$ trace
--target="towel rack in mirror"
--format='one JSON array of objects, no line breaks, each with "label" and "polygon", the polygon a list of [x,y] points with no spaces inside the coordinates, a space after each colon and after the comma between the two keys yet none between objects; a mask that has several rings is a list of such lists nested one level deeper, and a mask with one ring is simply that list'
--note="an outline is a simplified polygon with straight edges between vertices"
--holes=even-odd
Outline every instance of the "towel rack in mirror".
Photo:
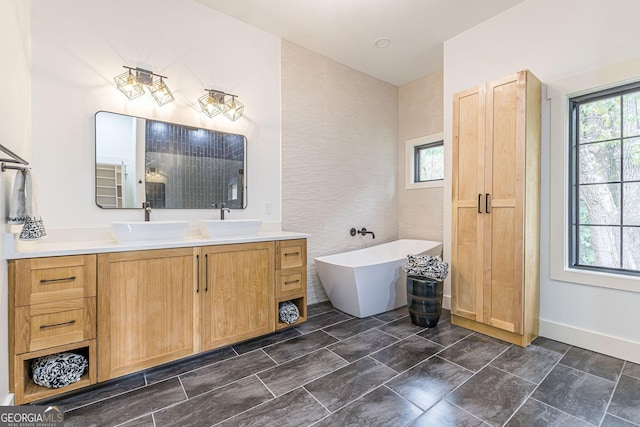
[{"label": "towel rack in mirror", "polygon": [[[0,158],[0,170],[3,172],[8,169],[15,170],[25,170],[29,168],[23,167],[29,165],[29,163],[13,152],[1,144],[0,145],[0,150],[11,157],[9,158]],[[4,163],[11,163],[16,164],[23,165],[25,166],[8,165]]]}]

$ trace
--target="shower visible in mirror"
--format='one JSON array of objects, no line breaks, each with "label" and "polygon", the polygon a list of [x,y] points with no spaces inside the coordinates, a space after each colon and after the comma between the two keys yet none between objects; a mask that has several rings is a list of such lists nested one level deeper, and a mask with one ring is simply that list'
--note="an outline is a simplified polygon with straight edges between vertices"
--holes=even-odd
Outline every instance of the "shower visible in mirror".
[{"label": "shower visible in mirror", "polygon": [[245,136],[108,112],[101,111],[95,114],[96,173],[95,177],[96,203],[101,208],[141,208],[143,202],[150,202],[152,208],[199,209],[209,209],[215,204],[225,203],[226,208],[245,209],[247,202],[246,179],[246,155],[247,141]]}]

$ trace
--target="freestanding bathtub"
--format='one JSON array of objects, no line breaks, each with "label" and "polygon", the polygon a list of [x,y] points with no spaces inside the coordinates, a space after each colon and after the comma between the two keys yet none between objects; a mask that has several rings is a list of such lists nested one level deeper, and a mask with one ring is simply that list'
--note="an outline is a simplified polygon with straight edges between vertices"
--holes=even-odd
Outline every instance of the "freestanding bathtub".
[{"label": "freestanding bathtub", "polygon": [[403,239],[363,249],[315,258],[315,264],[322,284],[333,306],[342,311],[360,318],[377,314],[397,308],[407,304],[406,285],[406,277],[402,267],[406,262],[406,255],[423,255],[440,256],[442,252],[442,242]]}]

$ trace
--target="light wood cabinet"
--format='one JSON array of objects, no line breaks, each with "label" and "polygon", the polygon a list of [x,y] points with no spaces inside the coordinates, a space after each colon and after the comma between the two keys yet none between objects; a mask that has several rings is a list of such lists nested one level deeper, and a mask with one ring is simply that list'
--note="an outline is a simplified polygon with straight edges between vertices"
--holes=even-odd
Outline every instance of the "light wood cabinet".
[{"label": "light wood cabinet", "polygon": [[[11,260],[8,264],[9,300],[9,324],[10,388],[15,394],[15,402],[19,405],[96,383],[96,359],[95,355],[96,321],[96,255],[64,256],[63,257]],[[66,351],[71,351],[84,355],[89,363],[89,369],[79,382],[57,389],[51,389],[36,385],[31,379],[31,363],[36,358]]]},{"label": "light wood cabinet", "polygon": [[[296,239],[294,240],[280,241],[276,242],[276,258],[275,309],[276,329],[280,330],[286,328],[299,324],[307,320],[307,289],[306,285],[307,277],[307,268],[306,239]],[[280,320],[279,311],[280,304],[286,301],[290,301],[297,306],[299,313],[299,319],[291,325]]]},{"label": "light wood cabinet", "polygon": [[456,94],[453,101],[452,236],[452,322],[456,324],[523,346],[527,345],[538,335],[539,289],[540,136],[541,82],[527,70]]},{"label": "light wood cabinet", "polygon": [[274,242],[261,242],[203,247],[200,252],[201,266],[200,271],[202,284],[199,290],[199,309],[201,350],[206,350],[273,332],[275,320],[273,316],[274,294]]},{"label": "light wood cabinet", "polygon": [[195,350],[194,343],[194,302],[196,286],[194,248],[182,248],[98,254],[98,358],[99,362],[98,379],[103,381],[193,354]]},{"label": "light wood cabinet", "polygon": [[[198,247],[118,252],[100,254],[9,260],[9,322],[10,384],[17,404],[33,401],[155,366],[208,350],[270,333],[289,325],[278,321],[278,302],[292,300],[300,309],[300,318],[295,324],[306,321],[306,239],[286,240]],[[70,350],[85,355],[89,361],[89,369],[80,382],[58,389],[49,389],[35,385],[31,379],[30,368],[33,358]]]}]

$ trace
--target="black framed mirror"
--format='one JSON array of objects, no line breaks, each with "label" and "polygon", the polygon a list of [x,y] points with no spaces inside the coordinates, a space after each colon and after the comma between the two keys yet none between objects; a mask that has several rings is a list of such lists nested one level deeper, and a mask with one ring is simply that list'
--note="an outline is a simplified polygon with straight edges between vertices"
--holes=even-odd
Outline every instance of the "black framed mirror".
[{"label": "black framed mirror", "polygon": [[96,203],[100,208],[141,208],[143,202],[150,202],[151,208],[192,209],[210,209],[214,204],[219,208],[223,202],[227,208],[238,209],[246,208],[247,202],[246,179],[246,160],[247,139],[243,135],[229,133],[102,111],[95,113],[96,173],[95,177]]}]

